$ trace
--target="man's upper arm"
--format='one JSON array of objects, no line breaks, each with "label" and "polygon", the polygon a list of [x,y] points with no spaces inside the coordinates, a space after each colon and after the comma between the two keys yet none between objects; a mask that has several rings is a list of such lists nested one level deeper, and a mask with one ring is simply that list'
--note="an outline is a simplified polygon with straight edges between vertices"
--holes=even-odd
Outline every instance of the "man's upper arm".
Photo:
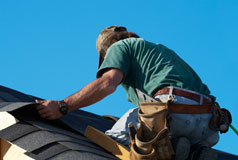
[{"label": "man's upper arm", "polygon": [[101,78],[108,78],[112,81],[111,82],[114,86],[118,86],[121,82],[123,79],[123,73],[120,69],[112,68],[111,69],[107,69],[104,73]]}]

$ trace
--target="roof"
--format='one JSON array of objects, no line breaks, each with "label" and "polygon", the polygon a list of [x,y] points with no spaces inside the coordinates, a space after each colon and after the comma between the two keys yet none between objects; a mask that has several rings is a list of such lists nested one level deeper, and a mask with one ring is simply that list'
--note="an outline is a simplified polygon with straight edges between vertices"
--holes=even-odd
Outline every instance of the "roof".
[{"label": "roof", "polygon": [[26,150],[27,151],[27,155],[35,159],[65,159],[69,160],[82,159],[87,160],[114,159],[118,159],[110,153],[106,151],[92,142],[86,138],[83,134],[87,126],[90,125],[99,130],[103,132],[111,128],[114,123],[112,120],[105,118],[101,116],[84,111],[80,110],[70,113],[58,120],[52,121],[48,121],[40,118],[35,109],[34,100],[35,102],[36,97],[24,94],[14,90],[1,86],[0,87],[0,111],[6,111],[12,115],[19,120],[19,122],[4,129],[0,133],[0,137]]},{"label": "roof", "polygon": [[[0,137],[22,148],[27,151],[26,154],[34,159],[43,159],[58,160],[62,159],[73,160],[78,159],[89,160],[118,159],[113,155],[92,142],[84,136],[84,132],[87,126],[89,125],[103,132],[112,127],[115,122],[111,119],[81,110],[69,113],[58,120],[50,121],[41,118],[36,111],[34,102],[37,97],[25,94],[3,86],[0,86],[0,112],[6,111],[16,118],[18,122],[0,131]],[[233,160],[238,159],[238,156],[219,151],[217,151],[219,155],[219,160],[228,159]]]}]

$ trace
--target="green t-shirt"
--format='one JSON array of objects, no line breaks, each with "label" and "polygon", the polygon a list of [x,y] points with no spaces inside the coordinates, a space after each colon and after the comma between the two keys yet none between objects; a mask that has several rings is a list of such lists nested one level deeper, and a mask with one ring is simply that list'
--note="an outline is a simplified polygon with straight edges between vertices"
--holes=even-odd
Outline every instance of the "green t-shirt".
[{"label": "green t-shirt", "polygon": [[138,98],[136,93],[135,88],[137,88],[148,95],[153,96],[157,90],[167,86],[172,86],[190,90],[198,92],[205,95],[209,96],[210,92],[207,86],[203,84],[199,77],[189,65],[185,62],[173,51],[162,45],[149,42],[141,38],[129,38],[117,42],[110,46],[107,51],[106,56],[104,60],[97,73],[97,77],[101,76],[107,68],[115,68],[119,69],[124,73],[124,77],[121,83],[127,94],[128,100],[132,102],[138,106]]}]

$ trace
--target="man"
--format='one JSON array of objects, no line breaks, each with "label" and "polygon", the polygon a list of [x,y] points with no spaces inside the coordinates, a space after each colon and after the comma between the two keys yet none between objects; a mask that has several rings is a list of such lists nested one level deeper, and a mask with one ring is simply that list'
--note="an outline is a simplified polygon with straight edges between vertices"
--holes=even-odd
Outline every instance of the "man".
[{"label": "man", "polygon": [[[128,32],[125,27],[117,26],[111,26],[104,29],[100,34],[97,40],[97,50],[100,56],[99,63],[99,68],[97,74],[97,79],[87,85],[82,89],[74,94],[66,98],[62,101],[56,101],[48,100],[40,102],[38,100],[39,105],[37,109],[41,117],[51,120],[59,118],[63,115],[83,107],[88,106],[101,100],[115,91],[118,85],[122,85],[127,94],[128,100],[139,107],[139,100],[136,91],[138,89],[161,102],[166,102],[171,99],[174,103],[183,104],[197,104],[195,105],[211,104],[213,99],[207,86],[203,84],[199,77],[188,64],[183,61],[175,52],[160,44],[155,44],[147,41],[141,38],[136,34],[132,32]],[[210,113],[206,114],[176,114],[170,114],[171,121],[169,121],[170,131],[170,136],[176,138],[185,137],[183,143],[188,143],[187,147],[194,144],[199,144],[210,147],[216,144],[219,140],[218,132],[209,128],[208,125],[212,115]],[[127,125],[131,121],[138,127],[138,109],[134,108],[129,111],[114,125],[112,129],[105,133],[109,135],[121,143],[129,145],[129,133]]]}]

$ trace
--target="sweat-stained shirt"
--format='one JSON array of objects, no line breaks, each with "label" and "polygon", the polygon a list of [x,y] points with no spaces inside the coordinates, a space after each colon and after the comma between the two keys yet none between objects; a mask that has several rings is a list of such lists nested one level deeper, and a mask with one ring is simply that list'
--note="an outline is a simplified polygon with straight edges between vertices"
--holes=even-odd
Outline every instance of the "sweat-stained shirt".
[{"label": "sweat-stained shirt", "polygon": [[135,89],[136,88],[149,95],[152,96],[154,95],[156,91],[162,88],[170,86],[178,87],[189,90],[198,92],[207,96],[209,96],[210,92],[207,86],[203,84],[200,78],[190,66],[185,62],[173,51],[162,45],[149,42],[141,38],[126,38],[128,39],[121,40],[115,43],[108,48],[105,58],[97,73],[97,78],[101,77],[105,70],[109,68],[115,68],[120,69],[123,73],[124,77],[121,83],[127,94],[128,100],[138,106],[138,98]]}]

